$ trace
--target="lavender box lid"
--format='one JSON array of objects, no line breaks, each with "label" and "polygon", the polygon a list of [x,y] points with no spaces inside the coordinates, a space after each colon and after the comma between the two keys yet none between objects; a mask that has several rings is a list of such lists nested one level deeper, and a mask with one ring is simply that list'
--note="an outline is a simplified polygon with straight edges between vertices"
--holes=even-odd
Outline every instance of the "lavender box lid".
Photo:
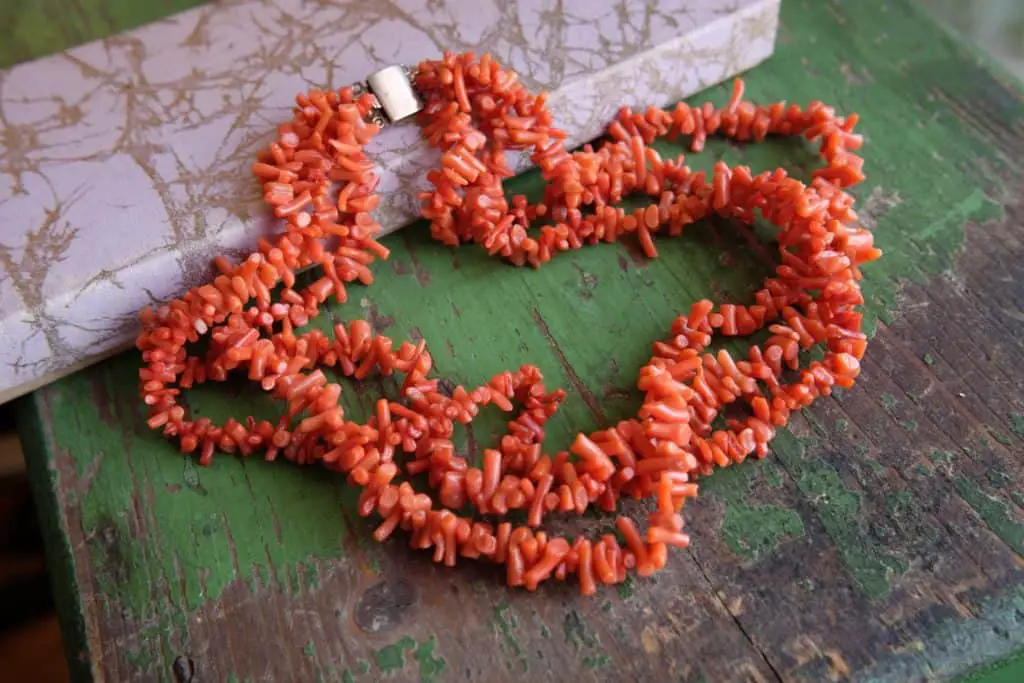
[{"label": "lavender box lid", "polygon": [[[137,312],[146,304],[175,297],[206,279],[210,260],[218,253],[243,253],[274,228],[249,167],[303,89],[350,84],[389,64],[414,64],[445,50],[488,52],[516,71],[531,90],[548,90],[555,120],[575,145],[597,137],[620,106],[664,105],[735,75],[763,61],[773,51],[780,0],[561,0],[400,0],[376,4],[357,0],[328,4],[312,0],[247,0],[212,4],[145,27],[0,72],[0,404],[131,346],[137,333]],[[424,187],[424,171],[437,161],[412,123],[385,128],[375,143],[383,200],[377,216],[388,232],[417,218],[416,193]]]}]

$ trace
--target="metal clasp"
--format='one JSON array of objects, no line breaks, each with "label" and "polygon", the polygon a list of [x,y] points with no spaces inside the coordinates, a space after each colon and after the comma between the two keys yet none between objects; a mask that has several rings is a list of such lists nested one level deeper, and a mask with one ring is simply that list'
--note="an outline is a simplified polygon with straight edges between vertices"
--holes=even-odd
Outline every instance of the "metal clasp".
[{"label": "metal clasp", "polygon": [[394,123],[412,116],[422,110],[423,106],[413,86],[413,75],[410,69],[402,66],[392,65],[370,75],[366,82],[367,89],[376,97],[383,115],[383,123]]}]

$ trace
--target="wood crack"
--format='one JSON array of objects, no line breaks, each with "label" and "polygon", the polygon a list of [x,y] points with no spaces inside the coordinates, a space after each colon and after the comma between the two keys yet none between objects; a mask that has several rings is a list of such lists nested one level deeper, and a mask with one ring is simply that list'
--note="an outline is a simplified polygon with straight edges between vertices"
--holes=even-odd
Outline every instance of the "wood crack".
[{"label": "wood crack", "polygon": [[554,354],[573,387],[581,396],[597,426],[607,425],[608,421],[595,395],[587,388],[578,374],[572,366],[551,333],[550,329],[538,310],[533,307],[532,317]]},{"label": "wood crack", "polygon": [[758,645],[739,619],[728,607],[722,597],[714,587],[709,575],[697,558],[695,552],[691,551],[687,554],[703,577],[708,586],[710,593],[719,604],[721,608],[725,611],[750,645],[759,655],[779,683],[783,682],[783,677],[771,661],[766,651]]}]

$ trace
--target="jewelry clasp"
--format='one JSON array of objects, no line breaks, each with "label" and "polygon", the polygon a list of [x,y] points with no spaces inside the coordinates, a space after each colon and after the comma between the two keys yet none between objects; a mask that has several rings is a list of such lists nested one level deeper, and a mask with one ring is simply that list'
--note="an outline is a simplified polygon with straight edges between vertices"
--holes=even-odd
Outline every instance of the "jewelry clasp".
[{"label": "jewelry clasp", "polygon": [[367,90],[375,96],[380,106],[381,123],[396,123],[412,116],[422,110],[423,105],[413,86],[414,72],[406,66],[392,65],[374,73],[367,78],[366,84]]}]

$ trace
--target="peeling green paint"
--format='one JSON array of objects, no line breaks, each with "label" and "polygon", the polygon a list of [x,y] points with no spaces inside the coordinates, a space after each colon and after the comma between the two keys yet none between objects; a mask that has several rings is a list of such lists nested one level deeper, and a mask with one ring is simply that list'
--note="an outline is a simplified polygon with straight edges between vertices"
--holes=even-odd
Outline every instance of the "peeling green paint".
[{"label": "peeling green paint", "polygon": [[301,561],[297,564],[300,569],[304,583],[303,587],[306,593],[311,593],[320,588],[320,578],[319,571],[316,564],[312,561]]},{"label": "peeling green paint", "polygon": [[589,627],[578,610],[571,608],[567,612],[564,621],[563,627],[565,642],[571,645],[578,651],[585,647],[595,647],[599,645],[599,640],[597,636]]},{"label": "peeling green paint", "polygon": [[1017,436],[1024,437],[1024,415],[1016,413],[1009,413],[1008,415],[1010,422],[1012,432]]},{"label": "peeling green paint", "polygon": [[1009,658],[973,671],[957,683],[1020,683],[1022,672],[1024,672],[1024,649]]},{"label": "peeling green paint", "polygon": [[584,667],[588,669],[601,669],[609,667],[612,662],[611,657],[605,653],[596,653],[596,654],[585,656],[582,662]]},{"label": "peeling green paint", "polygon": [[999,443],[1004,446],[1011,446],[1012,442],[1009,437],[994,429],[989,429],[989,434]]},{"label": "peeling green paint", "polygon": [[[805,457],[805,444],[787,431],[779,430],[774,446],[776,453],[802,492],[809,500],[812,508],[833,541],[842,562],[869,598],[883,597],[890,589],[890,577],[894,574],[902,574],[909,568],[906,560],[887,553],[862,526],[861,495],[848,489],[834,469],[821,459]],[[817,444],[813,439],[807,439],[808,443]]]},{"label": "peeling green paint", "polygon": [[302,592],[302,586],[299,574],[298,564],[286,565],[284,568],[284,572],[287,584],[290,589],[292,595],[300,595]]},{"label": "peeling green paint", "polygon": [[[1020,683],[1023,663],[1019,654],[1019,643],[1001,634],[1018,632],[1024,622],[1024,585],[1017,582],[994,595],[983,597],[971,606],[973,612],[984,617],[966,619],[959,615],[952,615],[939,618],[930,631],[930,637],[920,641],[910,657],[894,660],[879,659],[860,670],[856,679],[870,682],[921,680],[955,680],[961,683]],[[956,675],[980,666],[984,666],[977,677]],[[986,675],[995,672],[1002,674],[990,678]],[[992,666],[985,666],[993,661],[1000,663]]]},{"label": "peeling green paint", "polygon": [[957,478],[955,482],[956,487],[961,496],[981,518],[989,529],[1007,544],[1017,555],[1024,555],[1024,524],[1015,521],[1011,515],[1008,507],[1008,503],[995,496],[988,494],[974,481],[964,478]]},{"label": "peeling green paint", "polygon": [[504,602],[494,608],[494,616],[496,628],[502,637],[502,648],[508,654],[514,658],[519,658],[522,654],[522,648],[514,631],[518,628],[519,624],[518,618],[515,614],[511,612],[511,604]]},{"label": "peeling green paint", "polygon": [[764,478],[766,485],[772,488],[777,488],[781,486],[783,481],[782,470],[776,462],[772,461],[764,462],[761,473]]},{"label": "peeling green paint", "polygon": [[424,683],[434,683],[444,670],[447,663],[444,657],[439,656],[435,656],[435,649],[438,643],[437,637],[432,635],[429,639],[419,644],[414,653],[414,658],[418,665],[418,669],[420,680]]},{"label": "peeling green paint", "polygon": [[[316,679],[317,683],[326,683],[330,680],[338,680],[337,671],[332,667],[327,667],[326,669],[322,669],[317,671]],[[342,679],[344,682],[344,673],[347,673],[347,670],[342,672]]]},{"label": "peeling green paint", "polygon": [[626,578],[623,582],[616,584],[616,590],[620,598],[624,600],[634,596],[636,589],[635,581],[630,574]]},{"label": "peeling green paint", "polygon": [[913,494],[907,490],[902,490],[889,495],[886,499],[886,509],[889,517],[898,520],[914,513],[915,507],[915,502]]},{"label": "peeling green paint", "polygon": [[405,636],[397,642],[375,651],[372,654],[373,659],[378,668],[384,675],[394,671],[401,670],[405,665],[405,652],[413,650],[416,646],[416,641],[410,636]]},{"label": "peeling green paint", "polygon": [[986,479],[998,488],[1003,489],[1009,486],[1013,485],[1013,479],[1009,474],[999,467],[993,467],[986,472]]},{"label": "peeling green paint", "polygon": [[722,530],[723,538],[733,551],[749,559],[757,559],[777,548],[783,539],[803,536],[805,531],[803,521],[795,510],[770,504],[751,506],[731,502],[727,505]]},{"label": "peeling green paint", "polygon": [[803,536],[806,530],[797,510],[773,504],[751,504],[747,502],[758,484],[758,479],[763,476],[767,485],[778,488],[782,482],[782,472],[778,463],[751,461],[720,471],[702,483],[702,495],[713,497],[722,501],[725,507],[722,529],[722,538],[732,551],[748,559],[755,560],[773,551],[784,539]]},{"label": "peeling green paint", "polygon": [[[120,396],[113,375],[78,374],[68,378],[66,387],[77,395],[96,397],[82,403],[54,400],[57,447],[76,453],[84,441],[105,457],[81,506],[82,532],[106,539],[89,547],[101,591],[116,592],[126,613],[145,623],[166,613],[177,614],[174,626],[156,636],[166,639],[188,622],[183,615],[220,596],[230,582],[249,579],[255,566],[263,585],[271,585],[267,562],[273,562],[291,592],[302,593],[298,565],[312,566],[309,557],[329,558],[341,556],[340,536],[345,527],[337,509],[346,501],[355,500],[349,487],[329,485],[310,486],[311,473],[300,468],[275,466],[220,456],[211,468],[198,468],[190,459],[168,453],[152,454],[155,440],[163,450],[162,441],[143,430],[118,431],[106,423],[140,424],[144,418],[136,401]],[[136,538],[125,517],[108,514],[108,510],[143,509],[149,533]],[[214,412],[202,389],[190,393],[188,402],[204,416]],[[145,482],[159,493],[169,487],[177,492],[153,496],[140,506],[134,482]],[[152,603],[152,581],[183,588],[168,593],[168,603]],[[330,518],[334,525],[312,525],[305,522],[312,517]],[[310,570],[306,588],[312,587],[317,574]],[[246,412],[246,401],[238,401],[236,410]]]}]

